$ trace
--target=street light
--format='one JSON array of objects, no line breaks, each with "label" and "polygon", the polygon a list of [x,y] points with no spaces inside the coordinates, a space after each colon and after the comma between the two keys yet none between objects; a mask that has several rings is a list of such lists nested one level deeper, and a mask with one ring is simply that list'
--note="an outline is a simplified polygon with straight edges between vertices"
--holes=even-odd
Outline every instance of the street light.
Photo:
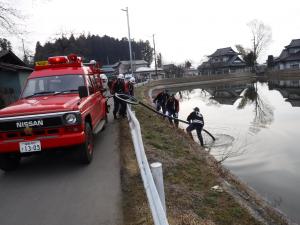
[{"label": "street light", "polygon": [[129,45],[130,61],[131,70],[132,76],[134,72],[133,71],[132,55],[131,41],[130,34],[130,29],[129,20],[129,16],[128,7],[125,8],[127,9],[121,9],[121,10],[126,12],[127,18],[128,31],[128,35],[129,41],[128,39]]}]

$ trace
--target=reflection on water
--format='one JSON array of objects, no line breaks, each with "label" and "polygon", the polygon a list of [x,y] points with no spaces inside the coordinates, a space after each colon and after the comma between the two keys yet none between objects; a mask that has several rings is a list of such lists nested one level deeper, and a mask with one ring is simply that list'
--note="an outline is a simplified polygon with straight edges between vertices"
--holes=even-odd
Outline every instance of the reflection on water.
[{"label": "reflection on water", "polygon": [[243,109],[247,105],[253,105],[254,107],[254,117],[250,127],[249,128],[250,131],[254,133],[258,133],[259,132],[261,128],[265,128],[272,123],[273,119],[273,108],[268,101],[265,96],[260,94],[258,91],[257,87],[257,83],[254,84],[252,83],[243,91],[242,98],[238,105],[238,109]]},{"label": "reflection on water", "polygon": [[[174,90],[178,92],[177,96],[180,100],[180,111],[179,118],[185,119],[194,107],[198,106],[204,117],[206,129],[218,138],[213,144],[210,137],[203,133],[206,149],[228,168],[269,200],[272,205],[279,208],[294,220],[300,223],[300,176],[298,172],[300,168],[300,151],[298,151],[298,141],[300,137],[299,127],[300,123],[300,81],[296,79],[290,80],[271,80],[266,83],[250,82],[234,82],[202,86],[194,89]],[[181,124],[183,129],[187,125]]]}]

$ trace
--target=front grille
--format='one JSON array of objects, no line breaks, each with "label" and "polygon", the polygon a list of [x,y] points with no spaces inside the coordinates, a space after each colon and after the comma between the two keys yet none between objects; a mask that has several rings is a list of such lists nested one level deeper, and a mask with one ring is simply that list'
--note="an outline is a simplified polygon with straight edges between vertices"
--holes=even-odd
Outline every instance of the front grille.
[{"label": "front grille", "polygon": [[32,132],[30,133],[26,133],[23,131],[18,131],[6,133],[0,133],[0,140],[2,139],[6,140],[11,139],[15,139],[27,137],[35,136],[35,137],[51,135],[55,134],[59,134],[59,129],[39,129],[37,130],[32,130]]},{"label": "front grille", "polygon": [[[38,125],[34,126],[30,126],[28,127],[37,128],[51,128],[58,127],[63,125],[62,117],[61,116],[57,116],[55,117],[45,118],[41,118],[23,119],[11,121],[8,121],[0,122],[0,132],[19,131],[24,130],[24,129],[28,123],[35,123]],[[17,125],[18,123],[19,125],[19,126]]]}]

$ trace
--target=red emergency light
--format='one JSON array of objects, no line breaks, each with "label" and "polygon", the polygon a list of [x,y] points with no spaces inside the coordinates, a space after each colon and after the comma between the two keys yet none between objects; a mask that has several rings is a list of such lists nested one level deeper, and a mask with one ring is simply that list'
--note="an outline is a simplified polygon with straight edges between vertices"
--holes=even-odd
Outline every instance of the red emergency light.
[{"label": "red emergency light", "polygon": [[49,57],[48,60],[49,64],[61,64],[68,63],[69,60],[68,59],[66,56],[56,56],[54,57]]}]

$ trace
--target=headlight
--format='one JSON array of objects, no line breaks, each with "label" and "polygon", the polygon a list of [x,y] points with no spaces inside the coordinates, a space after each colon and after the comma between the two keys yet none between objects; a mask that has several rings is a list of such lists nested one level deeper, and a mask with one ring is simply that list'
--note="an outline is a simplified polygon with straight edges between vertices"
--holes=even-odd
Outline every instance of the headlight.
[{"label": "headlight", "polygon": [[77,122],[77,118],[75,114],[67,114],[66,116],[65,114],[65,119],[66,123],[72,125],[76,123]]}]

